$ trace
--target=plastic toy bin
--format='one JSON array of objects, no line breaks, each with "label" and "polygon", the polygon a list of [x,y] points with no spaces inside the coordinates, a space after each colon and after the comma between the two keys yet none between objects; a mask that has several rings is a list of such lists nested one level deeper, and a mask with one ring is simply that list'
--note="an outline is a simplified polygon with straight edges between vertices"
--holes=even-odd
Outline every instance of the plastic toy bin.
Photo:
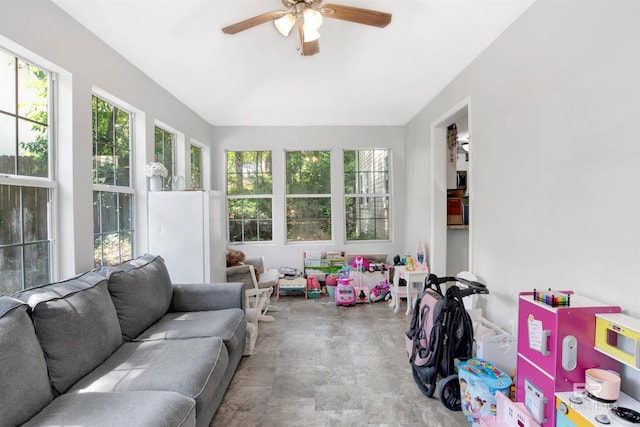
[{"label": "plastic toy bin", "polygon": [[501,393],[508,396],[510,386],[512,381],[509,375],[500,370],[491,363],[481,359],[472,359],[458,363],[458,375],[460,384],[461,402],[462,411],[470,425],[475,427],[480,426],[480,417],[495,415],[497,406],[496,393]]}]

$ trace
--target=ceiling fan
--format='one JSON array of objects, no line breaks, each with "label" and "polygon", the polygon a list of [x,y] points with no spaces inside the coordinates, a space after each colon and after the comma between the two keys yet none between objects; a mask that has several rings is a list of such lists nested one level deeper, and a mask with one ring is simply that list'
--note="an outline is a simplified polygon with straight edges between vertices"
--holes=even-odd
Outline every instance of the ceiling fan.
[{"label": "ceiling fan", "polygon": [[267,22],[273,21],[277,30],[284,36],[288,36],[294,26],[297,27],[298,39],[301,45],[299,48],[303,56],[310,56],[319,52],[319,46],[318,39],[320,35],[318,31],[324,17],[338,19],[377,27],[384,28],[390,23],[392,14],[377,11],[333,4],[322,5],[322,0],[281,0],[287,10],[276,10],[253,17],[222,28],[223,33],[234,34]]}]

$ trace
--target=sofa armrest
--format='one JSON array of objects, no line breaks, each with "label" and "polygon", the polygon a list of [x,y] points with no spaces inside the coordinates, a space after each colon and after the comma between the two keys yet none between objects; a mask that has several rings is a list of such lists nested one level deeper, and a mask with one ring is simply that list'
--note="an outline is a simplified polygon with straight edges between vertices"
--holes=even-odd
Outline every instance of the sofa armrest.
[{"label": "sofa armrest", "polygon": [[203,311],[236,308],[245,309],[245,284],[238,282],[233,282],[229,283],[197,284],[173,284],[173,295],[169,311],[174,312]]}]

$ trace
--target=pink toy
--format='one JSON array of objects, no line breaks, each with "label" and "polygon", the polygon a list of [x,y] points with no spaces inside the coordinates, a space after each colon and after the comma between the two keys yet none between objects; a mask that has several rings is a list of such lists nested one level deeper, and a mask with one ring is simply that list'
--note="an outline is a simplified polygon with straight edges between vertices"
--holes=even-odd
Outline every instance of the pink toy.
[{"label": "pink toy", "polygon": [[376,302],[386,298],[390,296],[389,289],[389,283],[385,280],[371,288],[369,295],[370,302]]},{"label": "pink toy", "polygon": [[354,264],[356,267],[354,271],[355,280],[354,289],[357,303],[369,303],[369,287],[363,283],[363,277],[364,265],[365,261],[362,256],[357,256],[354,261]]},{"label": "pink toy", "polygon": [[362,256],[356,256],[353,260],[353,262],[352,267],[354,271],[361,271],[359,272],[369,271],[370,264],[368,260],[363,258]]},{"label": "pink toy", "polygon": [[349,306],[356,304],[356,296],[355,291],[353,287],[350,282],[354,279],[349,278],[349,272],[348,268],[343,268],[338,274],[338,283],[335,290],[335,297],[336,305]]}]

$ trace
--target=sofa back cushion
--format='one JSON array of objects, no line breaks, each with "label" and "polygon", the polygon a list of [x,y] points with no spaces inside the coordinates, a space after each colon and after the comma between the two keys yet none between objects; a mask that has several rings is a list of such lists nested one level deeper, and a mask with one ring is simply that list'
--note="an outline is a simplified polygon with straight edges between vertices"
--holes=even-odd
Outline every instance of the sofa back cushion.
[{"label": "sofa back cushion", "polygon": [[173,293],[170,278],[163,259],[159,256],[147,254],[132,260],[112,267],[104,267],[100,270],[108,276],[108,288],[115,306],[120,324],[123,338],[127,341],[131,341],[150,326],[159,320],[169,309]]},{"label": "sofa back cushion", "polygon": [[88,272],[71,279],[30,289],[14,294],[14,297],[26,302],[31,308],[31,314],[36,335],[44,351],[52,387],[56,393],[62,394],[73,384],[109,357],[122,343],[121,331],[115,308],[108,293],[106,277],[94,272]]},{"label": "sofa back cushion", "polygon": [[0,297],[0,425],[19,425],[25,422],[53,400],[53,395],[50,384],[44,355],[37,338],[30,318],[27,312],[28,306],[23,302],[7,297]]}]

